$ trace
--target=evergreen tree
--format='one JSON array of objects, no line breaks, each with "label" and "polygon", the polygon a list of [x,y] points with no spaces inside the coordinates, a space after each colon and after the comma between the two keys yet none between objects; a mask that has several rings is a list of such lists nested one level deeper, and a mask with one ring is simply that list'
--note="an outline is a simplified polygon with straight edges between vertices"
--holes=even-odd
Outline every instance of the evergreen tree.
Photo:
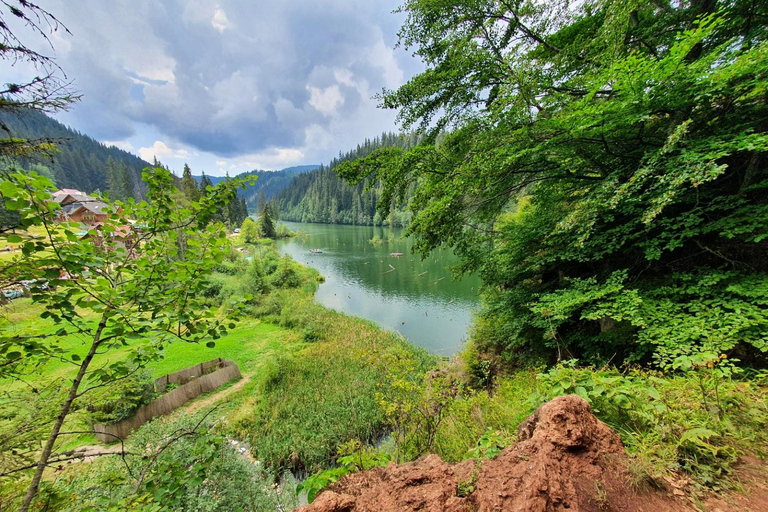
[{"label": "evergreen tree", "polygon": [[[365,143],[346,153],[341,153],[326,166],[322,165],[316,170],[294,177],[289,186],[275,196],[276,202],[284,219],[311,222],[369,225],[376,223],[404,226],[410,217],[402,211],[412,196],[413,188],[400,195],[386,195],[386,190],[376,181],[363,181],[355,184],[348,184],[336,175],[336,168],[342,163],[366,156],[382,148],[401,148],[406,149],[414,146],[419,140],[417,136],[411,133],[396,134],[392,133],[383,133],[380,137],[376,137],[372,140],[366,138]],[[376,217],[376,207],[381,202],[396,214]]]},{"label": "evergreen tree", "polygon": [[190,167],[185,162],[181,182],[181,189],[187,199],[194,202],[199,200],[201,196],[201,193],[195,180],[192,176]]},{"label": "evergreen tree", "polygon": [[130,173],[126,165],[122,162],[118,162],[110,157],[107,161],[107,181],[109,196],[113,201],[117,200],[124,201],[133,196],[133,184]]},{"label": "evergreen tree", "polygon": [[202,174],[199,186],[199,192],[201,197],[204,197],[208,195],[207,187],[213,186],[211,179],[206,176],[203,171]]},{"label": "evergreen tree", "polygon": [[248,218],[250,214],[248,208],[247,203],[244,196],[243,198],[241,195],[240,200],[240,204],[241,214],[243,219]]},{"label": "evergreen tree", "polygon": [[266,195],[263,189],[258,192],[257,210],[257,214],[259,217],[263,216],[265,208],[267,207],[267,200]]},{"label": "evergreen tree", "polygon": [[260,231],[262,237],[271,238],[276,238],[277,234],[274,222],[274,216],[271,204],[266,203],[262,215],[259,220],[260,224]]},{"label": "evergreen tree", "polygon": [[[0,123],[15,140],[57,140],[56,144],[46,143],[49,148],[57,151],[46,154],[15,156],[14,164],[21,168],[44,175],[53,181],[59,188],[73,188],[89,193],[99,190],[109,191],[116,198],[124,199],[128,197],[139,199],[145,198],[146,186],[141,179],[142,170],[150,164],[136,156],[113,146],[106,146],[95,140],[71,129],[42,113],[31,110],[22,110],[11,114],[0,109]],[[113,167],[117,165],[123,166],[127,176],[110,176],[109,159]]]},{"label": "evergreen tree", "polygon": [[228,217],[230,226],[233,227],[240,226],[247,216],[247,209],[242,198],[235,198],[229,203],[228,208]]}]

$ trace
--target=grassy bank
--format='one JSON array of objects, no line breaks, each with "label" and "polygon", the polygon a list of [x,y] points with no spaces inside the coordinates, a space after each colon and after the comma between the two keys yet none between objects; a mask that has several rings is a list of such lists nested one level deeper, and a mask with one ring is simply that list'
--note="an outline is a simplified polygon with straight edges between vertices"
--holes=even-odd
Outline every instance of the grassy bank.
[{"label": "grassy bank", "polygon": [[[199,444],[180,444],[196,457],[207,482],[219,482],[215,492],[232,493],[229,505],[246,496],[255,503],[283,503],[287,496],[249,488],[241,492],[226,486],[226,471],[239,471],[261,487],[289,469],[298,474],[315,474],[318,489],[344,473],[393,460],[408,461],[430,452],[452,462],[474,457],[491,457],[516,440],[516,426],[542,403],[558,395],[576,393],[589,401],[598,417],[619,433],[632,459],[633,486],[663,486],[667,478],[690,478],[698,487],[719,489],[731,486],[734,465],[740,455],[764,456],[768,450],[768,374],[736,370],[727,360],[666,375],[643,368],[581,368],[575,363],[496,374],[494,362],[470,346],[453,361],[443,362],[372,323],[322,308],[313,299],[320,275],[278,255],[270,243],[262,243],[236,252],[211,275],[205,297],[214,309],[236,295],[253,294],[246,316],[212,347],[174,342],[165,348],[164,357],[146,366],[153,378],[218,356],[237,362],[247,381],[228,392],[203,396],[184,409],[198,412],[188,419],[183,410],[144,426],[127,444],[139,453],[157,449],[181,429],[191,429]],[[174,475],[180,489],[193,489],[196,481],[170,457],[149,470],[153,477],[140,485],[125,474],[120,458],[108,457],[84,471],[64,472],[47,491],[62,503],[54,509],[67,510],[73,503],[66,496],[78,495],[98,510],[121,509],[143,496],[148,507],[165,497],[155,494],[169,485],[160,474]],[[42,311],[27,299],[19,299],[6,308],[3,329],[51,334],[57,328],[39,316]],[[36,396],[23,389],[31,384],[42,390],[68,377],[69,364],[52,358],[44,368],[32,369],[27,383],[8,384],[45,409],[45,390]],[[260,469],[255,473],[240,464],[227,443],[234,438],[247,444]],[[71,417],[68,429],[87,431],[88,411],[82,410]],[[0,431],[8,440],[14,423],[31,419],[4,414]],[[80,350],[77,336],[58,340],[65,354]],[[91,436],[81,434],[67,439],[66,447],[95,442]],[[116,489],[110,496],[92,494],[96,488]],[[199,418],[216,405],[215,413],[198,425]],[[128,462],[138,469],[145,463],[139,458]],[[120,358],[121,351],[110,352],[110,358]],[[6,484],[6,493],[18,480]]]},{"label": "grassy bank", "polygon": [[[320,276],[314,271],[278,255],[270,243],[262,243],[233,253],[210,277],[205,295],[208,305],[215,310],[232,298],[248,293],[254,295],[242,320],[209,348],[203,344],[171,343],[164,348],[162,358],[146,364],[145,378],[154,378],[219,356],[236,362],[246,380],[231,391],[200,397],[183,409],[206,411],[217,405],[215,430],[222,439],[235,438],[250,443],[252,454],[267,472],[258,478],[274,478],[286,469],[313,471],[333,465],[340,446],[350,443],[372,443],[388,431],[388,419],[376,397],[386,377],[387,361],[394,357],[410,361],[417,379],[434,363],[433,358],[393,334],[382,331],[372,323],[327,310],[313,302]],[[57,403],[53,398],[60,390],[61,383],[72,377],[73,367],[67,360],[73,354],[82,357],[83,343],[76,334],[54,338],[64,357],[50,359],[42,366],[31,368],[24,381],[4,382],[15,398],[4,400],[0,431],[4,448],[22,444],[34,451],[35,439],[44,437],[54,412],[44,407],[18,409],[18,403]],[[85,405],[101,400],[135,400],[145,380],[138,379],[90,393],[80,400],[80,408],[67,419],[66,430],[79,433],[67,436],[60,445],[61,450],[97,442],[87,432],[93,417]],[[44,310],[24,297],[8,304],[1,327],[8,333],[49,335],[61,328],[41,316]],[[54,496],[63,492],[87,496],[94,484],[110,487],[109,479],[123,469],[107,461],[89,467],[89,471],[65,472],[49,490]],[[184,410],[140,428],[134,439],[169,435],[173,428],[160,426],[184,416]],[[23,486],[23,473],[2,480],[6,499]],[[113,349],[98,363],[105,366],[121,359],[137,346]],[[14,433],[34,422],[23,440],[14,437]],[[116,493],[128,492],[129,484]],[[65,499],[59,508],[66,509]]]}]

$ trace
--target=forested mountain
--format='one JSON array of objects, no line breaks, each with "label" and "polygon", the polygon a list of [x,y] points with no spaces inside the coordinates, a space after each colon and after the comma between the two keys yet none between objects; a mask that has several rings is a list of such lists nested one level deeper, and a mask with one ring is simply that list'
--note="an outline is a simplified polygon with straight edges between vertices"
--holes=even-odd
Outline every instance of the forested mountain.
[{"label": "forested mountain", "polygon": [[[254,174],[258,177],[254,185],[250,185],[243,191],[239,191],[239,196],[245,198],[247,205],[251,211],[255,211],[257,206],[258,197],[262,190],[269,201],[289,185],[294,178],[301,174],[317,169],[319,165],[302,165],[290,167],[279,171],[252,171],[238,176]],[[226,177],[206,176],[214,186],[219,183]],[[203,176],[193,176],[199,182]]]},{"label": "forested mountain", "polygon": [[[415,134],[397,134],[384,132],[379,138],[366,139],[364,143],[332,160],[328,166],[320,166],[317,170],[295,177],[291,183],[276,196],[280,212],[281,219],[295,221],[340,224],[371,225],[390,224],[396,226],[402,226],[408,224],[408,215],[403,211],[404,205],[390,205],[389,214],[383,215],[377,211],[376,205],[382,199],[382,189],[375,185],[366,191],[366,182],[361,182],[356,185],[347,184],[337,176],[334,170],[340,163],[368,156],[375,150],[390,147],[408,149],[416,145],[418,140]],[[411,197],[406,193],[405,198]]]},{"label": "forested mountain", "polygon": [[[0,136],[30,139],[49,139],[57,144],[60,152],[51,157],[40,156],[34,159],[23,158],[19,164],[28,169],[33,169],[54,179],[56,185],[62,188],[73,188],[89,193],[99,190],[120,189],[119,196],[130,195],[136,197],[142,197],[147,189],[141,179],[141,170],[150,164],[137,156],[113,146],[107,146],[86,135],[80,133],[37,111],[0,111]],[[113,197],[120,200],[125,197]]]}]

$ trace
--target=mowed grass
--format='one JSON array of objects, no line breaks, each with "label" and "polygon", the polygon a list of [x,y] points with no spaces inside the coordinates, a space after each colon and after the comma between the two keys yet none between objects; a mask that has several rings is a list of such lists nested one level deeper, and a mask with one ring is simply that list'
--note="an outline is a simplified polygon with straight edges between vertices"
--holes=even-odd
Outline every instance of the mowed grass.
[{"label": "mowed grass", "polygon": [[[28,231],[21,230],[17,230],[16,233],[6,233],[2,236],[0,236],[0,262],[4,263],[12,261],[16,257],[21,258],[22,254],[20,250],[21,244],[17,243],[9,243],[7,240],[7,235],[12,234],[18,234],[24,236],[31,235],[38,238],[42,238],[47,236],[45,229],[41,226],[31,226]],[[46,257],[52,255],[47,250],[33,257]],[[9,245],[12,246],[13,251],[7,251]]]},{"label": "mowed grass", "polygon": [[[252,318],[245,318],[224,336],[216,341],[212,349],[203,344],[187,343],[179,341],[166,345],[162,359],[150,363],[147,368],[155,378],[219,357],[236,362],[244,375],[252,373],[258,369],[266,359],[296,350],[301,344],[295,332]],[[3,307],[0,316],[0,330],[6,334],[43,335],[53,334],[63,326],[39,317],[45,308],[27,298],[12,301]],[[75,364],[53,357],[24,378],[27,382],[35,384],[53,380],[73,378],[78,368]],[[73,354],[83,357],[88,351],[90,340],[85,336],[74,334],[49,338],[49,343],[60,348],[64,359],[71,359]],[[130,342],[129,346],[111,350],[96,357],[93,364],[94,368],[125,358],[131,350],[146,342],[138,341]],[[8,381],[11,388],[18,385]]]},{"label": "mowed grass", "polygon": [[163,359],[150,364],[148,368],[154,377],[158,377],[206,361],[219,357],[236,362],[243,375],[251,374],[263,365],[264,361],[278,354],[290,353],[301,346],[298,334],[272,324],[249,318],[239,322],[236,328],[231,330],[223,337],[215,341],[215,347],[209,349],[203,344],[176,342],[167,345]]},{"label": "mowed grass", "polygon": [[[163,351],[163,358],[149,364],[147,368],[154,378],[219,357],[237,362],[243,377],[257,375],[265,363],[273,360],[279,355],[289,354],[298,350],[302,345],[298,333],[254,318],[244,318],[210,349],[204,344],[177,342],[168,344]],[[39,318],[44,308],[26,297],[11,302],[0,309],[0,330],[6,334],[38,335],[55,333],[61,327],[50,320]],[[52,383],[68,383],[76,374],[78,368],[74,363],[54,358],[25,373],[22,380],[8,378],[0,380],[0,384],[9,391],[23,392],[31,386],[42,388]],[[73,353],[84,357],[89,347],[87,338],[76,335],[49,338],[51,344],[56,344],[68,359]],[[140,345],[140,341],[125,347],[109,351],[96,357],[90,368],[94,369],[127,357],[129,351]],[[93,435],[79,435],[65,439],[62,448],[69,449],[85,444],[97,444]],[[67,419],[66,427],[70,430],[83,431],[90,429],[77,413]],[[80,401],[88,403],[88,393]]]}]

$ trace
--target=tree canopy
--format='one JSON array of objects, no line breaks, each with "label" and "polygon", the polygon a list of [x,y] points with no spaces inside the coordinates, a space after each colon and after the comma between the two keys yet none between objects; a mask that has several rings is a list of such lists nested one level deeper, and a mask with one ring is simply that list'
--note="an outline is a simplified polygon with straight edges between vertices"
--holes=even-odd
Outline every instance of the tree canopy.
[{"label": "tree canopy", "polygon": [[460,270],[479,272],[484,281],[484,306],[473,332],[475,343],[512,363],[520,359],[581,357],[595,361],[650,360],[674,367],[688,366],[696,353],[710,358],[726,352],[761,362],[768,347],[768,261],[768,205],[766,72],[766,3],[748,0],[718,2],[697,0],[681,2],[599,1],[581,3],[492,0],[408,0],[401,9],[408,17],[400,33],[401,43],[423,59],[428,68],[398,89],[381,95],[382,106],[397,109],[405,127],[417,125],[429,138],[411,151],[382,149],[363,159],[340,165],[338,174],[351,181],[382,179],[385,198],[402,196],[410,185],[418,185],[409,207],[414,217],[408,231],[417,237],[416,248],[424,253],[442,245],[452,246],[464,259]]},{"label": "tree canopy", "polygon": [[[60,458],[64,420],[89,392],[134,374],[148,362],[162,356],[163,345],[175,341],[198,343],[218,338],[228,328],[243,301],[233,300],[220,315],[205,306],[202,290],[207,286],[206,275],[231,252],[222,223],[210,222],[219,207],[236,198],[236,190],[243,180],[226,180],[198,202],[179,207],[174,197],[178,193],[169,170],[148,168],[144,176],[149,189],[149,201],[110,204],[110,213],[101,225],[90,228],[84,236],[78,223],[59,223],[59,204],[50,200],[51,181],[34,173],[4,171],[0,177],[0,193],[7,209],[17,212],[18,234],[0,233],[2,241],[19,245],[22,252],[0,266],[0,289],[29,287],[33,301],[44,308],[41,318],[52,318],[59,330],[44,334],[7,331],[0,336],[0,378],[23,379],[27,373],[45,368],[46,362],[52,359],[72,364],[74,377],[64,382],[54,404],[57,412],[43,418],[42,426],[48,433],[42,449],[36,436],[18,435],[6,440],[14,447],[3,461],[2,475],[14,472],[13,466],[35,470],[21,509],[26,511],[35,495],[46,467]],[[61,348],[64,338],[75,335],[83,340],[84,352],[68,353]],[[128,346],[127,357],[114,361],[109,353]],[[17,414],[25,422],[28,411],[18,410]]]}]

